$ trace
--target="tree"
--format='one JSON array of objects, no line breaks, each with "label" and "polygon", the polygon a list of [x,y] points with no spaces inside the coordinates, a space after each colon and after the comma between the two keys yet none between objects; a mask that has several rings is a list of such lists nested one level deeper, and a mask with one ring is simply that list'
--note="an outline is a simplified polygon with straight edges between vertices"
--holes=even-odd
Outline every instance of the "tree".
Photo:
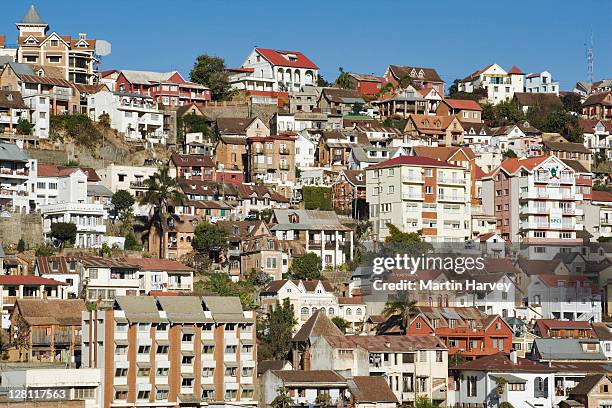
[{"label": "tree", "polygon": [[119,216],[119,220],[122,222],[121,228],[121,232],[124,234],[131,229],[132,224],[133,212],[133,206],[135,201],[131,194],[126,190],[119,190],[114,193],[112,197],[111,202],[114,206]]},{"label": "tree", "polygon": [[402,333],[405,334],[411,317],[419,313],[416,300],[411,300],[406,292],[404,291],[390,297],[385,304],[382,313],[385,317],[389,318],[393,316],[399,316],[399,322]]},{"label": "tree", "polygon": [[455,79],[452,84],[449,88],[449,96],[452,97],[459,92],[459,85],[461,81],[460,79]]},{"label": "tree", "polygon": [[323,75],[320,72],[317,79],[317,86],[320,87],[329,87],[330,85],[330,83],[324,79]]},{"label": "tree", "polygon": [[314,253],[307,253],[307,254],[299,256],[293,258],[289,273],[292,279],[321,279],[322,262],[320,257]]},{"label": "tree", "polygon": [[294,313],[294,308],[287,297],[281,303],[277,302],[276,307],[271,310],[267,318],[262,318],[257,327],[257,335],[259,343],[258,352],[258,358],[260,361],[269,359],[280,360],[285,360],[288,355],[294,328],[297,323]]},{"label": "tree", "polygon": [[408,75],[405,75],[400,78],[398,83],[400,88],[405,89],[411,86],[418,90],[422,87],[418,85],[413,82],[412,78]]},{"label": "tree", "polygon": [[143,247],[141,243],[139,242],[138,241],[134,233],[133,232],[129,232],[125,237],[124,248],[125,250],[132,251],[142,251]]},{"label": "tree", "polygon": [[23,361],[24,353],[30,349],[30,327],[26,320],[22,316],[21,314],[18,314],[15,320],[11,326],[11,334],[10,345],[15,348],[19,351],[19,355],[20,361]]},{"label": "tree", "polygon": [[581,99],[579,95],[574,93],[568,93],[560,97],[561,101],[565,110],[569,112],[573,112],[578,114],[582,114],[582,106]]},{"label": "tree", "polygon": [[515,152],[512,149],[508,149],[502,152],[503,159],[511,158],[516,158],[517,156]]},{"label": "tree", "polygon": [[428,397],[424,396],[417,396],[414,407],[417,408],[439,408],[439,405],[438,405],[431,401]]},{"label": "tree", "polygon": [[328,407],[332,405],[332,401],[330,395],[325,393],[321,393],[316,396],[315,400],[315,404],[320,406],[321,407]]},{"label": "tree", "polygon": [[342,67],[339,67],[339,73],[340,73],[335,83],[339,88],[346,89],[355,89],[355,84],[350,75],[348,72],[344,71]]},{"label": "tree", "polygon": [[109,129],[111,126],[111,121],[110,116],[107,112],[103,113],[98,117],[98,122],[102,128]]},{"label": "tree", "polygon": [[19,253],[23,253],[24,252],[26,248],[24,239],[22,238],[20,238],[18,242],[17,249],[17,250]]},{"label": "tree", "polygon": [[304,186],[302,189],[303,198],[305,209],[310,210],[332,210],[332,196],[333,196],[331,187],[313,186]]},{"label": "tree", "polygon": [[364,107],[364,104],[360,103],[356,103],[352,105],[352,107],[351,114],[356,115],[362,114],[361,113]]},{"label": "tree", "polygon": [[493,105],[487,102],[488,103],[481,104],[482,109],[481,116],[482,120],[485,122],[489,123],[493,123],[496,119],[495,113],[495,109]]},{"label": "tree", "polygon": [[499,403],[499,408],[514,408],[514,406],[510,403],[506,401]]},{"label": "tree", "polygon": [[105,256],[109,257],[113,254],[112,253],[111,249],[106,242],[102,244],[100,251],[100,255],[103,257]]},{"label": "tree", "polygon": [[213,136],[213,132],[211,130],[205,117],[191,113],[190,114],[177,118],[177,145],[183,145],[185,140],[185,135],[188,133],[203,133],[203,139],[209,139]]},{"label": "tree", "polygon": [[503,101],[494,106],[495,112],[495,123],[499,126],[510,124],[516,124],[520,122],[524,121],[525,118],[523,113],[517,106],[513,101]]},{"label": "tree", "polygon": [[31,124],[30,121],[24,118],[19,118],[16,129],[18,134],[23,135],[31,135],[34,125]]},{"label": "tree", "polygon": [[55,248],[52,246],[48,244],[41,244],[36,247],[35,254],[37,257],[48,256],[52,256],[55,252]]},{"label": "tree", "polygon": [[395,128],[400,130],[400,132],[404,130],[406,126],[407,120],[397,116],[395,117],[388,117],[382,122],[382,126],[387,127]]},{"label": "tree", "polygon": [[156,225],[160,240],[159,257],[166,258],[167,242],[167,236],[165,232],[168,226],[169,212],[169,207],[176,205],[182,205],[187,199],[185,195],[181,190],[177,180],[171,177],[168,165],[162,165],[158,171],[143,182],[144,185],[147,189],[142,196],[139,204],[152,206],[151,225]]},{"label": "tree", "polygon": [[208,87],[216,100],[227,100],[232,94],[227,73],[225,69],[225,62],[223,58],[211,56],[203,54],[198,56],[190,73],[190,79],[194,82]]},{"label": "tree", "polygon": [[291,408],[292,404],[292,401],[288,391],[286,388],[281,386],[277,388],[277,395],[271,403],[271,408]]},{"label": "tree", "polygon": [[72,243],[76,240],[77,229],[76,224],[72,223],[61,222],[51,223],[51,236],[60,242],[60,247],[63,248],[66,242]]},{"label": "tree", "polygon": [[[228,247],[227,232],[222,228],[214,224],[203,222],[196,227],[194,233],[194,237],[192,241],[192,247],[199,253],[211,259],[217,259],[221,252]],[[212,253],[216,256],[211,257]]]},{"label": "tree", "polygon": [[346,330],[351,327],[351,323],[339,316],[335,316],[330,320],[344,333],[346,333]]}]

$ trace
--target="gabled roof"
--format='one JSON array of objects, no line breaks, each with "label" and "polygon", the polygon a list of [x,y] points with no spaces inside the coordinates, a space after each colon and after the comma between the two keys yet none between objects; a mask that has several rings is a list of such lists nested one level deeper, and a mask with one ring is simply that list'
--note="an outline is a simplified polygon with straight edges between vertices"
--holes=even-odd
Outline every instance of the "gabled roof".
[{"label": "gabled roof", "polygon": [[253,121],[257,119],[256,117],[250,118],[223,117],[218,117],[216,121],[217,128],[220,134],[246,134],[246,129],[250,126]]},{"label": "gabled roof", "polygon": [[224,323],[243,323],[247,321],[243,313],[243,309],[239,297],[235,296],[203,296],[202,299],[206,308],[210,311],[215,322]]},{"label": "gabled roof", "polygon": [[477,157],[470,147],[453,147],[449,146],[445,147],[416,146],[412,149],[414,149],[415,156],[422,157],[426,157],[444,162],[448,161],[460,151],[464,153],[468,159],[473,160]]},{"label": "gabled roof", "polygon": [[16,145],[11,143],[6,143],[0,142],[0,160],[9,161],[28,162],[29,158],[25,150],[21,149]]},{"label": "gabled roof", "polygon": [[349,381],[349,387],[354,402],[359,403],[375,403],[379,402],[398,403],[397,398],[390,388],[386,380],[381,376],[354,376]]},{"label": "gabled roof", "polygon": [[448,367],[451,369],[455,369],[465,371],[503,372],[534,372],[538,373],[555,372],[558,371],[546,365],[537,362],[522,358],[517,358],[517,363],[513,363],[510,359],[508,354],[502,352],[495,354],[481,357],[475,360],[469,361],[457,366]]},{"label": "gabled roof", "polygon": [[588,330],[589,332],[592,330],[590,322],[586,321],[565,321],[550,319],[538,319],[535,323],[542,337],[549,337],[549,330]]},{"label": "gabled roof", "polygon": [[66,285],[65,283],[51,279],[45,278],[39,276],[23,275],[0,275],[0,285],[41,285],[58,286],[62,286]]},{"label": "gabled roof", "polygon": [[17,91],[0,90],[0,107],[10,109],[28,109],[24,102],[21,93]]},{"label": "gabled roof", "polygon": [[341,174],[343,174],[349,183],[356,187],[365,187],[366,183],[365,170],[341,170]]},{"label": "gabled roof", "polygon": [[31,326],[61,325],[66,326],[81,326],[82,312],[87,311],[84,299],[18,299],[16,302],[16,307],[19,311],[19,313],[27,322]]},{"label": "gabled roof", "polygon": [[116,296],[115,301],[119,306],[121,310],[125,313],[125,317],[129,323],[150,323],[163,321],[156,304],[155,298],[147,296]]},{"label": "gabled roof", "polygon": [[[69,274],[73,273],[76,274],[80,273],[76,269],[76,262],[78,262],[78,257],[68,256],[44,256],[40,257],[37,257],[35,262],[39,275],[58,274]],[[71,270],[69,265],[72,263],[75,267]],[[56,265],[58,269],[52,269]]]},{"label": "gabled roof", "polygon": [[133,265],[137,265],[141,267],[141,271],[156,271],[179,272],[193,272],[194,269],[175,260],[171,259],[140,258],[125,258],[125,261]]},{"label": "gabled roof", "polygon": [[442,102],[448,104],[452,109],[461,110],[469,110],[482,111],[482,108],[478,102],[472,100],[464,99],[443,99]]},{"label": "gabled roof", "polygon": [[612,202],[612,192],[605,191],[593,190],[592,193],[592,201],[597,202]]},{"label": "gabled roof", "polygon": [[276,50],[264,48],[256,48],[254,49],[273,65],[298,68],[305,68],[317,70],[318,66],[316,65],[301,52]]},{"label": "gabled roof", "polygon": [[375,82],[380,83],[384,82],[384,78],[382,77],[377,76],[373,74],[367,74],[349,73],[349,75],[359,82]]},{"label": "gabled roof", "polygon": [[506,72],[511,75],[514,74],[525,75],[523,71],[515,65],[511,67],[509,71]]},{"label": "gabled roof", "polygon": [[552,93],[533,93],[515,92],[514,97],[519,105],[520,106],[534,107],[535,106],[562,106],[562,103],[560,99],[556,94]]},{"label": "gabled roof", "polygon": [[173,163],[176,167],[192,167],[197,166],[215,168],[215,164],[211,156],[206,155],[184,154],[176,154],[172,154],[171,159]]},{"label": "gabled roof", "polygon": [[570,394],[571,395],[585,396],[589,394],[593,388],[597,386],[601,380],[607,377],[606,375],[602,374],[591,374],[586,376],[575,386],[571,389]]},{"label": "gabled roof", "polygon": [[203,310],[200,298],[195,296],[163,296],[157,298],[157,302],[161,305],[162,309],[166,312],[167,319],[172,323],[188,323],[213,322],[212,318],[207,317]]},{"label": "gabled roof", "polygon": [[316,337],[324,335],[335,336],[343,336],[343,334],[340,330],[327,316],[325,312],[321,310],[316,310],[302,326],[294,336],[292,340],[294,342],[307,342],[312,337]]},{"label": "gabled roof", "polygon": [[322,97],[326,98],[332,102],[346,104],[365,103],[364,99],[358,91],[354,89],[328,88],[324,88],[322,92]]},{"label": "gabled roof", "polygon": [[608,106],[612,106],[612,102],[610,102],[610,97],[612,94],[611,90],[606,92],[601,92],[592,94],[584,101],[582,105],[584,106],[588,106],[602,104]]},{"label": "gabled roof", "polygon": [[590,154],[590,150],[585,147],[583,143],[559,142],[547,141],[543,141],[542,144],[546,150],[557,151],[571,152],[578,153],[583,153]]},{"label": "gabled roof", "polygon": [[527,275],[539,275],[540,277],[545,274],[554,274],[556,270],[563,261],[559,259],[545,260],[535,260],[519,257],[518,264],[519,268]]},{"label": "gabled roof", "polygon": [[334,371],[330,370],[309,370],[305,371],[299,370],[274,370],[270,371],[286,383],[300,384],[307,383],[335,383],[346,384],[346,380],[341,375]]},{"label": "gabled roof", "polygon": [[598,339],[580,339],[546,338],[536,338],[534,341],[534,346],[541,357],[541,359],[546,361],[553,360],[560,360],[569,361],[574,360],[579,361],[583,360],[594,361],[607,361],[606,357],[601,351],[593,352],[584,351],[582,344],[587,343],[598,344]]},{"label": "gabled roof", "polygon": [[[431,68],[425,68],[409,66],[403,66],[389,65],[389,70],[394,77],[399,80],[400,79],[407,76],[415,80],[423,80],[431,82],[443,82],[435,69]],[[419,74],[422,70],[423,76],[419,78]]]}]

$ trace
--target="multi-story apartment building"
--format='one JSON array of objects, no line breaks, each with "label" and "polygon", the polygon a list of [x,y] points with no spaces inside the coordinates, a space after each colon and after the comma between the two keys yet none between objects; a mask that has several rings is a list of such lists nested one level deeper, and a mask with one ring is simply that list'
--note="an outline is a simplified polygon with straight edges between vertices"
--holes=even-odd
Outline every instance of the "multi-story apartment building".
[{"label": "multi-story apartment building", "polygon": [[131,265],[139,266],[140,268],[137,274],[140,282],[140,291],[141,295],[163,292],[186,293],[193,291],[193,285],[194,269],[175,260],[167,259],[141,258],[126,258],[125,261]]},{"label": "multi-story apartment building", "polygon": [[612,159],[612,120],[598,120],[580,119],[579,123],[583,131],[583,140],[585,147],[589,149],[593,157],[604,157],[608,159]]},{"label": "multi-story apartment building", "polygon": [[96,170],[101,180],[101,184],[107,187],[113,194],[119,190],[126,190],[135,198],[134,211],[134,215],[149,215],[149,209],[139,205],[138,201],[143,194],[147,189],[145,181],[158,171],[155,167],[145,166],[137,166],[119,165],[112,163],[102,169]]},{"label": "multi-story apartment building", "polygon": [[42,213],[43,219],[43,229],[46,239],[51,240],[51,224],[58,222],[67,222],[76,224],[77,232],[75,243],[76,247],[94,248],[102,246],[102,239],[106,233],[106,224],[107,212],[103,204],[87,203],[88,175],[82,170],[78,168],[60,168],[50,165],[38,165],[37,170],[36,195],[36,201]]},{"label": "multi-story apartment building", "polygon": [[130,93],[151,96],[156,103],[160,103],[166,106],[181,106],[194,103],[202,103],[211,100],[211,91],[205,86],[185,80],[178,71],[164,72],[134,71],[132,70],[120,70],[114,82],[114,86],[113,91],[130,94]]},{"label": "multi-story apartment building", "polygon": [[215,181],[215,162],[210,156],[206,155],[180,154],[172,154],[171,159],[170,168],[176,178],[183,178],[191,180]]},{"label": "multi-story apartment building", "polygon": [[81,291],[84,295],[86,300],[93,302],[97,301],[107,305],[111,303],[116,296],[138,296],[140,292],[140,283],[138,273],[140,266],[121,259],[106,258],[90,256],[79,257],[78,267],[81,277],[82,286]]},{"label": "multi-story apartment building", "polygon": [[335,268],[343,264],[347,261],[353,259],[354,249],[354,233],[352,229],[342,224],[336,213],[331,211],[275,209],[271,221],[272,226],[270,229],[280,241],[295,241],[303,245],[306,252],[316,254],[321,258],[323,270],[328,266]]},{"label": "multi-story apartment building", "polygon": [[104,90],[89,96],[88,101],[88,114],[92,120],[99,121],[101,115],[106,114],[110,117],[111,127],[117,131],[129,140],[143,140],[153,143],[160,143],[165,144],[168,135],[163,131],[163,113],[150,96],[139,94],[132,94],[112,92]]},{"label": "multi-story apartment building", "polygon": [[35,207],[33,194],[36,177],[36,160],[30,160],[26,152],[14,144],[8,143],[0,143],[0,208],[7,210],[23,212],[28,212]]},{"label": "multi-story apartment building", "polygon": [[[592,196],[592,203],[596,208],[596,216],[594,223],[596,222],[599,235],[606,237],[612,236],[612,194],[604,191],[593,191]],[[585,223],[586,221],[586,212],[585,214]]]},{"label": "multi-story apartment building", "polygon": [[408,66],[403,66],[389,65],[384,75],[385,81],[392,83],[397,88],[407,76],[413,84],[421,89],[435,89],[439,94],[444,95],[444,82],[440,77],[435,69],[431,68]]},{"label": "multi-story apartment building", "polygon": [[500,352],[509,352],[512,346],[512,328],[498,315],[489,315],[474,307],[457,307],[453,308],[431,307],[419,307],[420,313],[410,321],[406,330],[407,335],[420,335],[429,336],[434,335],[440,338],[447,346],[449,355],[455,355],[467,359],[475,359]]},{"label": "multi-story apartment building", "polygon": [[591,151],[585,147],[582,143],[561,142],[551,141],[542,141],[542,149],[545,155],[553,155],[565,161],[576,161],[582,165],[587,171],[591,171],[592,157]]},{"label": "multi-story apartment building", "polygon": [[391,390],[400,402],[409,404],[414,402],[417,397],[425,397],[437,403],[441,403],[447,399],[448,351],[443,342],[436,336],[339,336],[326,334],[315,338],[310,350],[310,366],[312,370],[332,369],[348,379],[357,376],[381,376],[386,380]]},{"label": "multi-story apartment building", "polygon": [[595,93],[589,96],[582,104],[582,115],[589,119],[604,120],[608,120],[612,119],[612,91],[607,91],[605,92]]},{"label": "multi-story apartment building", "polygon": [[261,182],[266,185],[275,186],[276,190],[287,197],[292,197],[292,192],[295,181],[295,136],[292,132],[286,134],[247,138],[246,150],[248,155],[247,170],[248,181],[257,183]]},{"label": "multi-story apartment building", "polygon": [[349,73],[349,77],[352,84],[353,83],[360,94],[365,97],[370,97],[378,95],[378,94],[386,82],[386,79],[383,77],[376,76],[372,74],[367,74]]},{"label": "multi-story apartment building", "polygon": [[501,235],[505,240],[513,242],[560,244],[573,244],[583,242],[576,234],[584,228],[577,218],[583,215],[583,211],[575,206],[584,199],[582,194],[576,194],[576,171],[555,156],[540,156],[527,159],[507,159],[496,169],[482,178],[482,194],[483,206],[486,213],[495,215]]},{"label": "multi-story apartment building", "polygon": [[300,91],[305,86],[317,85],[318,75],[318,66],[302,53],[295,51],[285,51],[262,48],[255,48],[249,55],[239,69],[229,70],[229,81],[233,88],[250,91],[291,92]]},{"label": "multi-story apartment building", "polygon": [[524,84],[525,92],[530,93],[553,93],[559,96],[559,82],[554,80],[551,73],[547,71],[544,71],[540,73],[531,73],[526,75]]},{"label": "multi-story apartment building", "polygon": [[4,66],[0,74],[0,87],[7,89],[21,92],[25,104],[31,111],[31,121],[34,126],[33,135],[39,138],[48,138],[50,126],[50,116],[76,112],[79,101],[79,94],[70,82],[63,78],[61,70],[55,67],[11,62]]},{"label": "multi-story apartment building", "polygon": [[137,297],[118,296],[114,302],[114,308],[83,313],[83,365],[87,368],[96,368],[102,371],[101,407],[106,408],[129,404],[145,407],[172,406],[185,406],[195,404],[255,406],[257,378],[256,361],[256,336],[254,311],[243,311],[238,298],[225,297],[165,296],[157,298],[147,296]]},{"label": "multi-story apartment building", "polygon": [[0,103],[0,134],[15,134],[20,120],[29,120],[30,114],[28,107],[25,104],[20,92],[16,91],[5,90],[2,88],[1,75],[0,77]]},{"label": "multi-story apartment building", "polygon": [[11,332],[15,337],[21,334],[17,332],[27,326],[29,337],[25,348],[26,361],[43,363],[58,362],[73,366],[80,366],[81,358],[81,315],[86,309],[85,302],[81,299],[17,299],[11,319]]},{"label": "multi-story apartment building", "polygon": [[550,319],[576,321],[589,321],[598,322],[602,321],[601,293],[599,289],[584,276],[565,276],[541,274],[531,276],[530,283],[528,287],[528,305],[539,310],[543,319]]},{"label": "multi-story apartment building", "polygon": [[459,91],[463,92],[472,93],[477,92],[478,89],[484,89],[483,95],[489,103],[496,104],[503,101],[508,101],[512,99],[515,92],[523,92],[525,87],[524,80],[525,75],[518,67],[514,66],[507,72],[500,66],[494,63],[473,73],[462,80],[459,84]]},{"label": "multi-story apartment building", "polygon": [[[275,307],[277,303],[282,304],[286,298],[293,307],[295,317],[300,327],[314,315],[318,311],[322,309],[327,316],[335,316],[339,315],[339,308],[338,299],[329,281],[323,280],[289,280],[285,279],[271,282],[261,291],[259,295],[262,306],[266,309]],[[360,316],[365,316],[365,306],[357,314]]]},{"label": "multi-story apartment building", "polygon": [[369,213],[377,239],[383,240],[390,233],[386,224],[393,224],[403,232],[414,232],[421,231],[424,239],[430,242],[462,242],[471,237],[470,194],[470,173],[466,168],[427,157],[402,156],[366,168],[366,199],[370,207]]},{"label": "multi-story apartment building", "polygon": [[463,136],[464,130],[457,116],[443,116],[423,114],[409,114],[407,120],[404,132],[411,136],[423,138],[431,138],[441,146],[457,146],[463,144]]},{"label": "multi-story apartment building", "polygon": [[16,24],[19,31],[18,38],[17,63],[35,64],[57,68],[61,70],[63,79],[76,83],[87,84],[95,84],[98,80],[98,60],[96,54],[96,40],[88,39],[86,33],[80,33],[77,39],[55,33],[48,34],[49,26],[39,15],[36,9],[32,4],[22,20]]},{"label": "multi-story apartment building", "polygon": [[383,119],[390,117],[400,116],[406,118],[412,114],[428,115],[436,110],[431,110],[427,100],[415,87],[409,85],[405,88],[390,93],[386,93],[376,100],[372,102],[378,109],[380,118]]},{"label": "multi-story apartment building", "polygon": [[482,123],[482,106],[477,102],[472,100],[452,99],[448,98],[441,101],[435,113],[441,116],[456,115],[462,123]]}]

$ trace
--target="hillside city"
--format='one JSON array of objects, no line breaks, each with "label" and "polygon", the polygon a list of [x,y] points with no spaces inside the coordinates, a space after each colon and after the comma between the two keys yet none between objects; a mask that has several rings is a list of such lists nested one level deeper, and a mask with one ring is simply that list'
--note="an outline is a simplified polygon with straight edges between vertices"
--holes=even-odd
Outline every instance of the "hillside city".
[{"label": "hillside city", "polygon": [[612,400],[612,79],[576,82],[572,89],[562,90],[551,66],[534,73],[484,60],[452,83],[443,80],[435,67],[407,66],[411,59],[395,56],[383,73],[355,73],[339,67],[337,78],[323,78],[318,64],[302,52],[245,46],[243,64],[229,68],[221,56],[199,55],[189,73],[101,68],[111,46],[106,41],[60,33],[32,5],[16,18],[16,32],[0,35],[0,408],[238,407],[401,408],[611,408]]}]

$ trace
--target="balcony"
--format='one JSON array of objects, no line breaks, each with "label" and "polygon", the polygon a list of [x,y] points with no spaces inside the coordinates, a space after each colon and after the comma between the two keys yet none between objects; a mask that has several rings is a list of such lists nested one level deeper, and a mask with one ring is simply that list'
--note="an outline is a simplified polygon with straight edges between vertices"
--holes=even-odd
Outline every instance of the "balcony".
[{"label": "balcony", "polygon": [[405,192],[407,193],[402,193],[402,200],[417,200],[415,201],[423,200],[423,196],[421,192]]},{"label": "balcony", "polygon": [[438,201],[457,202],[464,202],[466,197],[462,194],[439,194],[438,197]]},{"label": "balcony", "polygon": [[289,166],[290,167],[288,163],[282,163],[282,161],[279,165],[279,168],[282,170],[289,170]]},{"label": "balcony", "polygon": [[31,334],[32,344],[33,346],[37,346],[50,345],[52,340],[52,336],[46,334],[46,332],[42,331],[33,331]]},{"label": "balcony", "polygon": [[610,218],[601,218],[600,220],[600,224],[603,226],[608,226],[612,225],[612,217]]},{"label": "balcony", "polygon": [[279,150],[279,154],[284,155],[289,155],[290,153],[289,149],[285,148],[280,148]]},{"label": "balcony", "polygon": [[13,176],[17,178],[27,178],[30,172],[26,169],[15,169],[4,167],[0,167],[0,175],[3,177],[10,176],[8,177]]},{"label": "balcony", "polygon": [[422,183],[425,181],[424,180],[421,174],[411,174],[409,173],[402,176],[402,182],[407,183]]},{"label": "balcony", "polygon": [[453,185],[465,185],[465,181],[467,181],[463,178],[451,177],[439,177],[437,180],[438,184]]}]

